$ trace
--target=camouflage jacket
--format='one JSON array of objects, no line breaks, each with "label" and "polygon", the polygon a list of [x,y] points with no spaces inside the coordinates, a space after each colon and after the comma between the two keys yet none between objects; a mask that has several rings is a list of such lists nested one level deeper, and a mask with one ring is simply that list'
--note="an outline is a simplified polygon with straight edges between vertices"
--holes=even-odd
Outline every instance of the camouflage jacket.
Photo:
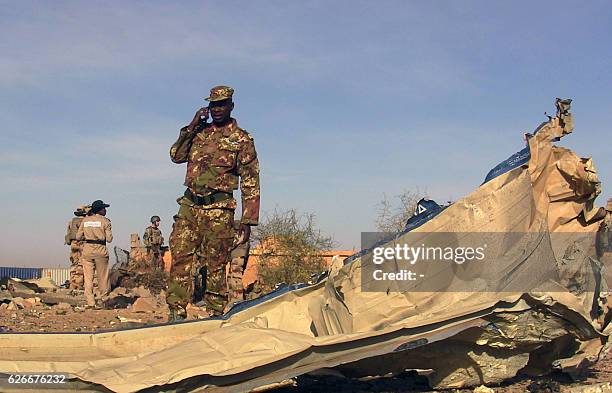
[{"label": "camouflage jacket", "polygon": [[154,248],[158,249],[162,245],[164,241],[161,230],[152,226],[150,226],[145,229],[143,240],[145,246]]},{"label": "camouflage jacket", "polygon": [[[241,224],[258,225],[260,200],[259,164],[253,140],[250,134],[238,126],[235,119],[231,119],[230,125],[217,129],[213,124],[205,123],[196,128],[192,133],[188,132],[187,127],[181,129],[178,139],[171,147],[170,156],[174,163],[187,163],[187,170],[184,184],[193,192],[203,196],[215,191],[231,192],[238,189],[239,179],[242,199],[242,213]],[[205,208],[236,208],[236,203],[234,198],[207,206]]]},{"label": "camouflage jacket", "polygon": [[77,239],[77,232],[80,225],[83,219],[83,217],[73,217],[69,223],[68,224],[67,228],[67,232],[65,236],[65,243],[66,245],[70,245],[72,241],[76,241]]}]

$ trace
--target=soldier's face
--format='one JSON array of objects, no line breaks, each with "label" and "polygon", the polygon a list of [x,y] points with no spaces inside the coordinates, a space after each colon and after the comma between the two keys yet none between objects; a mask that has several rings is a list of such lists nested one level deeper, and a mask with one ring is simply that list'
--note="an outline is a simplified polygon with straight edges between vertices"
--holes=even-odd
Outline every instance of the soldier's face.
[{"label": "soldier's face", "polygon": [[158,228],[160,224],[160,223],[159,219],[157,222],[156,220],[153,224],[155,228]]},{"label": "soldier's face", "polygon": [[221,124],[226,123],[230,119],[231,113],[234,107],[233,103],[229,98],[228,100],[216,101],[210,102],[209,107],[210,113],[214,123]]}]

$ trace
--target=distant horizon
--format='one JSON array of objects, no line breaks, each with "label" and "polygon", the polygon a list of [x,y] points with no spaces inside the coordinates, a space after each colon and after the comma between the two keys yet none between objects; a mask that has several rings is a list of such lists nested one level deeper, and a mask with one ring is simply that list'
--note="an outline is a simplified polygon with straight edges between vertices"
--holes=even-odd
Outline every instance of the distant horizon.
[{"label": "distant horizon", "polygon": [[480,186],[489,170],[524,147],[523,133],[532,131],[554,110],[555,97],[571,98],[576,130],[558,143],[582,157],[592,157],[602,184],[599,206],[612,196],[612,165],[609,145],[612,69],[612,3],[598,0],[579,5],[568,1],[493,3],[479,0],[467,3],[386,1],[383,6],[363,1],[306,2],[222,3],[208,2],[89,3],[72,1],[0,3],[0,35],[4,54],[0,60],[0,183],[4,185],[0,198],[0,216],[4,225],[0,239],[0,267],[69,267],[69,249],[62,241],[75,207],[100,198],[108,203],[115,240],[108,249],[118,246],[127,250],[132,232],[142,235],[151,215],[161,216],[161,228],[167,243],[178,198],[184,191],[185,165],[172,164],[167,154],[181,127],[189,122],[214,84],[234,87],[237,123],[253,135],[261,166],[262,217],[277,208],[315,214],[317,227],[337,241],[339,249],[360,249],[360,233],[374,230],[380,202],[408,190],[421,190],[439,203],[462,198]]}]

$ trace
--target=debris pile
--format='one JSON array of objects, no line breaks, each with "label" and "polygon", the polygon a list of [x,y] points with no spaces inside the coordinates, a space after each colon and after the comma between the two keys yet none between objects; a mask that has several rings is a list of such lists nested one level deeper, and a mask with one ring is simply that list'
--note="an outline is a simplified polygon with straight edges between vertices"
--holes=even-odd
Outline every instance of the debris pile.
[{"label": "debris pile", "polygon": [[[90,310],[85,308],[86,303],[83,291],[73,290],[58,287],[52,282],[48,280],[21,280],[13,278],[4,278],[0,283],[0,332],[39,332],[95,331],[132,326],[135,319],[139,320],[139,326],[150,324],[166,322],[168,311],[163,291],[158,294],[154,294],[143,286],[131,289],[116,288],[105,300],[107,310]],[[128,320],[122,324],[121,318]]]},{"label": "debris pile", "polygon": [[152,264],[144,246],[143,247],[138,234],[131,234],[131,246],[129,252],[118,247],[114,249],[117,262],[111,269],[110,274],[111,288],[120,287],[131,289],[142,286],[151,290],[154,294],[158,294],[165,288],[168,278],[167,272],[160,270]]}]

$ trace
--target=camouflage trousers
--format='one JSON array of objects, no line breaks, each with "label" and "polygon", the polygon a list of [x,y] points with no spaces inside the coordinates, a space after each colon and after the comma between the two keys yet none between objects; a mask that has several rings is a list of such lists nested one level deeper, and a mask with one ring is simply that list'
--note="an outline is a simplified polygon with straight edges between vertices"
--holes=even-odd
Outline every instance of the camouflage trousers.
[{"label": "camouflage trousers", "polygon": [[70,270],[69,289],[73,289],[84,290],[84,274],[83,267],[81,261],[81,251],[82,243],[73,240],[70,245],[70,261],[71,265]]},{"label": "camouflage trousers", "polygon": [[205,270],[205,289],[203,293],[203,298],[208,312],[214,316],[222,313],[227,303],[226,266],[234,239],[233,218],[235,212],[231,209],[207,209],[182,202],[178,213],[174,218],[173,229],[169,239],[169,244],[172,256],[172,266],[167,294],[167,301],[171,310],[181,311],[185,309],[188,303],[193,302],[195,287],[194,279],[200,279],[199,272]]},{"label": "camouflage trousers", "polygon": [[153,270],[163,270],[163,261],[161,256],[161,252],[159,247],[147,247],[147,258]]},{"label": "camouflage trousers", "polygon": [[230,304],[244,300],[243,274],[247,263],[249,252],[249,243],[247,242],[238,246],[231,251],[231,259],[228,270],[227,284],[228,286],[228,304]]}]

